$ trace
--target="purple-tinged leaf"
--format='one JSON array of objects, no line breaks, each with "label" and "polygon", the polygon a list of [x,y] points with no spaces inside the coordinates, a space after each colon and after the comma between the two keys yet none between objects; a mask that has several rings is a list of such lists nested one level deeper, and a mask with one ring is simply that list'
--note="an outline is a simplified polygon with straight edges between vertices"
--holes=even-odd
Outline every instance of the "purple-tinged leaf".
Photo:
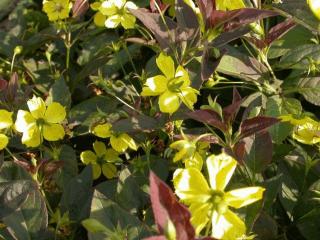
[{"label": "purple-tinged leaf", "polygon": [[156,223],[160,234],[165,234],[166,229],[169,219],[175,227],[176,233],[176,239],[178,240],[195,239],[195,231],[193,227],[190,222],[191,215],[187,208],[179,202],[170,188],[152,172],[150,172],[150,194],[152,206],[153,211]]},{"label": "purple-tinged leaf", "polygon": [[156,4],[158,5],[161,11],[165,11],[169,5],[165,4],[163,4],[161,0],[150,0],[150,8],[153,13],[159,12],[157,6],[156,8]]},{"label": "purple-tinged leaf", "polygon": [[252,171],[256,173],[260,173],[270,164],[272,160],[273,148],[272,139],[270,134],[268,131],[264,130],[242,140],[245,142],[245,157],[244,159],[246,163]]},{"label": "purple-tinged leaf", "polygon": [[268,10],[263,10],[251,8],[242,8],[244,9],[240,9],[226,12],[224,17],[219,24],[223,23],[224,21],[224,30],[226,31],[230,31],[237,28],[257,21],[268,17],[276,16],[279,14],[275,12]]},{"label": "purple-tinged leaf", "polygon": [[6,80],[2,79],[0,79],[0,91],[2,91],[6,89],[8,85],[8,82]]},{"label": "purple-tinged leaf", "polygon": [[201,66],[201,77],[202,81],[207,81],[209,78],[211,76],[218,66],[223,56],[226,52],[227,51],[221,51],[219,55],[220,56],[212,56],[211,51],[212,49],[206,45],[205,45],[202,57]]},{"label": "purple-tinged leaf", "polygon": [[274,41],[280,38],[284,35],[294,27],[296,26],[296,23],[292,20],[294,19],[288,19],[284,21],[271,28],[267,35],[266,40],[266,44],[269,45]]},{"label": "purple-tinged leaf", "polygon": [[279,119],[271,117],[263,116],[258,116],[256,117],[244,120],[241,124],[240,129],[240,138],[244,138],[256,133],[261,132],[259,131],[265,130],[269,127],[279,122]]},{"label": "purple-tinged leaf", "polygon": [[219,114],[212,110],[198,110],[188,113],[188,116],[193,119],[200,122],[213,126],[219,129],[223,132],[225,132],[227,128],[225,124],[223,123],[221,118],[220,118]]},{"label": "purple-tinged leaf", "polygon": [[232,123],[234,120],[238,112],[243,101],[243,100],[240,95],[236,88],[234,88],[233,91],[233,97],[232,104],[231,104],[223,109],[223,114],[224,122],[227,123]]},{"label": "purple-tinged leaf", "polygon": [[197,16],[191,7],[188,5],[182,0],[177,0],[175,5],[176,15],[177,22],[179,27],[182,28],[194,29],[195,32],[199,27],[199,24],[197,18]]},{"label": "purple-tinged leaf", "polygon": [[7,92],[6,96],[7,100],[11,101],[12,102],[14,101],[17,95],[17,93],[19,86],[19,82],[18,75],[15,71],[12,75],[8,84]]},{"label": "purple-tinged leaf", "polygon": [[73,18],[77,18],[82,16],[86,13],[90,6],[89,7],[89,3],[88,0],[76,0],[73,6],[72,11],[72,16]]},{"label": "purple-tinged leaf", "polygon": [[170,49],[172,43],[173,44],[176,40],[176,35],[175,31],[177,27],[177,25],[173,20],[168,17],[164,16],[165,24],[160,14],[156,13],[152,13],[150,12],[146,9],[138,9],[136,10],[130,9],[131,13],[141,21],[154,35],[160,45],[162,49],[167,50],[165,49]]},{"label": "purple-tinged leaf", "polygon": [[166,240],[168,239],[164,236],[153,236],[151,237],[145,238],[142,240]]},{"label": "purple-tinged leaf", "polygon": [[234,31],[232,31],[221,33],[218,37],[217,36],[211,44],[210,42],[210,46],[217,47],[221,47],[229,43],[230,42],[239,38],[250,32],[250,28],[247,26],[232,30]]},{"label": "purple-tinged leaf", "polygon": [[[212,135],[208,135],[210,136],[204,136],[202,137],[197,141],[202,142],[215,144],[218,143],[218,139],[214,136]],[[188,139],[192,141],[193,140],[197,139],[200,135],[186,134],[184,134]],[[182,135],[173,135],[174,139],[181,140],[183,140],[184,139]]]},{"label": "purple-tinged leaf", "polygon": [[228,147],[224,148],[224,151],[229,155],[233,157],[239,164],[243,165],[244,161],[245,153],[245,142],[243,140],[239,140],[241,141],[237,143],[232,147],[234,148]]}]

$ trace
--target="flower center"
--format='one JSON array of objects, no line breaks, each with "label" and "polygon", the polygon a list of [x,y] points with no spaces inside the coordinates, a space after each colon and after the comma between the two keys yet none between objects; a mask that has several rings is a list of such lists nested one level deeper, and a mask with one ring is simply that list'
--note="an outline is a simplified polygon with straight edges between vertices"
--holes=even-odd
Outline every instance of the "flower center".
[{"label": "flower center", "polygon": [[38,118],[36,122],[38,126],[42,126],[46,124],[45,120],[43,118],[39,118],[39,120]]},{"label": "flower center", "polygon": [[213,190],[211,194],[211,201],[213,205],[214,210],[218,212],[219,214],[223,214],[228,210],[228,206],[224,199],[224,192],[217,190]]},{"label": "flower center", "polygon": [[62,4],[60,3],[56,3],[55,7],[55,11],[57,12],[61,12],[64,8]]},{"label": "flower center", "polygon": [[101,166],[105,163],[104,156],[105,155],[98,157],[97,158],[97,164],[101,165]]},{"label": "flower center", "polygon": [[181,90],[180,89],[184,83],[184,80],[180,78],[173,78],[169,80],[167,85],[168,89],[172,92],[179,93]]}]

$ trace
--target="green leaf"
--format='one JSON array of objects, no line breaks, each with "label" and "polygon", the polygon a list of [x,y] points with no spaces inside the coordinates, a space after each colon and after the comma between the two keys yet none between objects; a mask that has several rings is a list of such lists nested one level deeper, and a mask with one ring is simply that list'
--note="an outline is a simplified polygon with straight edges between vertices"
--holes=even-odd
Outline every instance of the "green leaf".
[{"label": "green leaf", "polygon": [[76,154],[74,149],[68,145],[62,145],[59,149],[55,150],[59,152],[57,152],[57,159],[55,159],[63,162],[63,166],[58,171],[58,172],[55,177],[56,179],[56,183],[63,189],[68,185],[69,181],[77,175],[78,171],[78,163]]},{"label": "green leaf", "polygon": [[62,76],[57,80],[56,80],[52,86],[51,86],[47,100],[46,99],[47,104],[49,104],[53,102],[57,102],[64,106],[68,109],[70,109],[71,105],[71,94],[67,85],[63,77]]},{"label": "green leaf", "polygon": [[140,222],[138,218],[132,215],[127,211],[121,207],[115,202],[109,199],[103,194],[95,189],[94,194],[92,201],[90,219],[94,219],[102,224],[106,228],[111,230],[110,232],[106,232],[102,233],[98,232],[94,233],[88,233],[89,240],[113,239],[123,239],[138,240],[143,238],[149,235],[148,231],[147,231],[145,226]]},{"label": "green leaf", "polygon": [[295,0],[282,0],[282,3],[278,3],[273,4],[273,7],[281,14],[286,17],[293,17],[294,20],[298,23],[302,25],[312,31],[316,31],[316,32],[320,33],[320,26],[319,21],[313,14],[309,8],[307,4],[307,1]]},{"label": "green leaf", "polygon": [[273,42],[268,52],[268,58],[274,59],[282,56],[289,52],[293,49],[298,48],[303,45],[310,43],[310,40],[313,36],[312,32],[300,25],[298,25],[291,30],[287,33],[280,39]]},{"label": "green leaf", "polygon": [[268,75],[268,71],[266,67],[257,60],[242,53],[234,48],[228,47],[227,53],[223,56],[218,66],[217,71],[246,81],[256,81],[260,82]]},{"label": "green leaf", "polygon": [[80,174],[71,180],[70,180],[68,184],[65,188],[61,198],[61,202],[60,203],[62,212],[69,212],[70,219],[77,222],[81,221],[89,216],[90,208],[90,203],[92,196],[92,169],[89,164]]},{"label": "green leaf", "polygon": [[82,225],[86,228],[88,232],[94,233],[103,232],[108,232],[109,230],[109,229],[105,227],[105,226],[95,219],[90,218],[82,221]]},{"label": "green leaf", "polygon": [[0,183],[0,219],[9,215],[15,211],[16,209],[20,207],[27,198],[30,192],[36,190],[35,183],[29,180],[16,180],[14,181],[4,182]]},{"label": "green leaf", "polygon": [[[293,108],[289,109],[286,107],[288,104],[287,99],[282,99],[278,97],[274,97],[268,98],[266,105],[266,110],[265,115],[274,117],[278,117],[292,112],[289,111],[296,111],[294,112],[300,111],[301,104],[300,106],[296,106]],[[272,140],[278,144],[282,143],[286,138],[290,135],[293,128],[290,123],[285,123],[281,122],[271,127],[270,126],[269,132],[271,133],[272,139]]]},{"label": "green leaf", "polygon": [[312,77],[308,78],[301,78],[301,80],[299,82],[297,88],[298,86],[299,91],[304,97],[307,101],[315,105],[320,106],[320,77]]},{"label": "green leaf", "polygon": [[17,239],[22,240],[39,240],[50,239],[47,230],[48,220],[48,216],[46,206],[43,198],[37,188],[33,188],[29,193],[27,198],[20,207],[16,208],[14,212],[7,216],[2,219],[3,223],[10,229],[10,233]]},{"label": "green leaf", "polygon": [[291,69],[296,69],[309,70],[309,69],[312,64],[312,62],[316,63],[316,64],[320,62],[320,45],[311,44],[307,44],[294,48],[289,51],[283,56],[282,56],[278,65],[276,66],[282,69],[290,68]]}]

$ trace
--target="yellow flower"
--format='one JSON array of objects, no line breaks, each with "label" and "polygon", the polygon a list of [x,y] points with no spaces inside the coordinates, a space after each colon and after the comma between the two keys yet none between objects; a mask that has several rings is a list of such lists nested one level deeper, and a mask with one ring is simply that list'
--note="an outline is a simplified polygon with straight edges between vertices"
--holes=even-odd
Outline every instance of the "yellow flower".
[{"label": "yellow flower", "polygon": [[171,114],[177,111],[182,101],[188,108],[193,109],[193,105],[197,100],[197,95],[198,91],[190,86],[190,81],[188,72],[181,66],[178,66],[176,70],[172,58],[161,53],[156,60],[156,64],[163,74],[164,75],[158,75],[147,79],[142,91],[141,96],[159,96],[159,103],[160,111]]},{"label": "yellow flower", "polygon": [[188,140],[186,136],[184,135],[183,134],[184,139],[173,142],[169,147],[178,151],[175,155],[173,159],[174,163],[175,162],[182,160],[185,164],[186,168],[190,167],[194,167],[200,170],[202,169],[203,161],[203,160],[202,156],[205,155],[205,150],[209,147],[208,143],[198,141],[198,139],[193,140]]},{"label": "yellow flower", "polygon": [[30,112],[22,110],[18,110],[17,119],[15,123],[15,127],[17,131],[23,133],[22,139],[22,143],[29,147],[35,147],[39,146],[43,142],[43,138],[49,141],[56,141],[63,138],[65,134],[64,128],[60,123],[66,118],[66,112],[64,107],[60,103],[54,102],[46,107],[44,101],[39,97],[33,96],[27,103]]},{"label": "yellow flower", "polygon": [[[6,110],[1,109],[0,112],[0,131],[7,129],[11,127],[13,123],[12,119],[12,115],[13,113]],[[0,150],[4,149],[7,145],[9,141],[9,139],[5,134],[1,133],[0,134]]]},{"label": "yellow flower", "polygon": [[224,190],[235,170],[237,162],[231,157],[223,153],[217,156],[213,155],[209,157],[206,162],[209,176],[209,185],[205,178],[199,170],[195,168],[179,169],[175,171],[173,180],[176,193],[183,202],[188,205],[192,216],[191,221],[196,230],[196,233],[199,234],[203,228],[210,224],[212,225],[211,236],[218,239],[227,240],[234,240],[241,237],[246,234],[246,227],[243,221],[234,213],[229,208],[240,208],[262,199],[263,193],[265,189],[260,187],[252,187],[242,188],[225,192]]},{"label": "yellow flower", "polygon": [[307,2],[309,6],[315,17],[317,17],[320,21],[320,1],[318,0],[307,0]]},{"label": "yellow flower", "polygon": [[293,125],[295,126],[292,136],[293,138],[302,143],[310,145],[316,144],[320,142],[320,123],[314,120],[309,117],[305,117],[301,119],[297,119],[295,118],[291,115],[284,115],[279,118],[283,121],[288,121]]},{"label": "yellow flower", "polygon": [[44,0],[43,3],[43,11],[47,14],[50,21],[55,21],[65,19],[69,17],[69,12],[72,6],[69,0]]},{"label": "yellow flower", "polygon": [[136,20],[135,16],[132,15],[129,11],[129,9],[137,9],[137,6],[133,2],[124,0],[106,0],[101,3],[97,2],[90,5],[93,10],[98,10],[94,17],[94,21],[97,26],[104,26],[108,28],[115,28],[121,24],[125,29],[130,29],[134,28]]},{"label": "yellow flower", "polygon": [[216,3],[216,8],[217,10],[221,10],[225,11],[228,10],[232,10],[239,9],[247,7],[246,6],[243,1],[244,0],[217,0]]},{"label": "yellow flower", "polygon": [[126,151],[128,147],[136,151],[138,147],[137,146],[135,142],[128,134],[124,133],[119,133],[121,134],[115,133],[112,129],[112,125],[108,123],[104,123],[106,124],[101,124],[94,127],[92,131],[93,134],[101,138],[109,138],[110,136],[110,143],[113,149],[117,151],[118,152],[122,152]]},{"label": "yellow flower", "polygon": [[80,157],[82,162],[87,165],[90,164],[92,165],[93,173],[93,178],[96,179],[100,177],[102,172],[104,176],[108,178],[109,179],[116,177],[117,173],[117,169],[114,163],[117,162],[121,161],[116,151],[110,148],[108,150],[105,145],[105,144],[99,141],[95,141],[97,142],[93,143],[93,147],[95,152],[88,150],[81,153]]}]

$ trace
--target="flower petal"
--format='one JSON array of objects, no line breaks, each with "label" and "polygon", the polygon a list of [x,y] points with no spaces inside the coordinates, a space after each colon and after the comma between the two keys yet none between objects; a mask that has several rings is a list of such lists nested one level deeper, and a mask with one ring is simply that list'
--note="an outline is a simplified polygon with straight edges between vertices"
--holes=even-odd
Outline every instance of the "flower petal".
[{"label": "flower petal", "polygon": [[233,158],[226,154],[222,153],[218,155],[212,155],[208,157],[206,161],[209,175],[210,183],[212,189],[219,190],[223,191],[226,186],[231,178],[235,170],[237,163]]},{"label": "flower petal", "polygon": [[40,131],[38,127],[37,127],[35,123],[34,123],[30,125],[29,124],[28,129],[25,129],[24,133],[23,131],[23,135],[21,140],[23,144],[24,144],[28,147],[35,147],[39,146],[42,142]]},{"label": "flower petal", "polygon": [[0,134],[0,150],[4,149],[7,145],[9,141],[8,137],[6,135],[2,134]]},{"label": "flower petal", "polygon": [[107,18],[107,17],[100,12],[97,12],[94,16],[94,22],[97,26],[101,27],[105,27],[105,22]]},{"label": "flower petal", "polygon": [[135,3],[131,1],[127,1],[124,6],[125,9],[138,9],[138,7]]},{"label": "flower petal", "polygon": [[195,229],[196,233],[196,235],[199,235],[202,230],[208,223],[210,218],[209,217],[211,210],[212,205],[209,203],[193,203],[195,204],[191,204],[189,208],[190,211],[192,216],[190,220]]},{"label": "flower petal", "polygon": [[261,187],[245,187],[247,188],[242,188],[230,191],[225,194],[225,201],[227,201],[228,205],[233,207],[236,208],[240,208],[244,206],[248,205],[254,202],[258,201],[263,198],[263,193],[265,189]]},{"label": "flower petal", "polygon": [[121,25],[126,29],[133,29],[135,26],[136,19],[135,16],[126,13],[121,16]]},{"label": "flower petal", "polygon": [[99,141],[95,141],[93,144],[93,147],[97,156],[100,157],[104,156],[107,150],[105,145],[104,143]]},{"label": "flower petal", "polygon": [[197,90],[190,87],[186,87],[188,88],[181,89],[179,96],[182,101],[189,109],[193,110],[193,106],[197,101],[197,95],[198,91]]},{"label": "flower petal", "polygon": [[91,164],[89,163],[94,164],[97,162],[97,157],[95,153],[89,150],[87,150],[82,152],[81,151],[80,157],[81,161],[86,165]]},{"label": "flower petal", "polygon": [[106,124],[100,124],[95,126],[92,131],[93,134],[101,138],[107,138],[111,136],[111,131],[112,125],[108,123],[104,123]]},{"label": "flower petal", "polygon": [[110,143],[112,147],[112,148],[118,152],[122,152],[126,151],[127,147],[128,149],[128,144],[120,137],[122,136],[118,136],[118,137],[113,135],[113,137],[112,135],[110,139]]},{"label": "flower petal", "polygon": [[188,72],[181,66],[179,65],[176,70],[175,77],[176,78],[180,78],[178,79],[183,80],[182,88],[183,87],[189,87],[190,85],[190,80]]},{"label": "flower petal", "polygon": [[195,152],[193,156],[189,158],[188,157],[185,161],[185,167],[188,168],[192,167],[196,168],[201,171],[203,164],[203,160],[201,156],[198,152]]},{"label": "flower petal", "polygon": [[106,151],[106,153],[104,155],[104,160],[107,162],[112,163],[116,162],[120,162],[122,160],[119,157],[119,153],[113,149],[112,148],[108,148]]},{"label": "flower petal", "polygon": [[128,134],[124,133],[123,133],[119,136],[128,146],[128,147],[135,151],[138,149],[138,148],[133,138],[131,138]]},{"label": "flower petal", "polygon": [[102,171],[104,176],[109,179],[113,178],[117,176],[117,169],[115,165],[110,163],[106,163],[102,165]]},{"label": "flower petal", "polygon": [[0,130],[3,129],[9,128],[13,123],[12,118],[13,113],[2,109],[0,111]]},{"label": "flower petal", "polygon": [[46,110],[46,106],[45,103],[42,98],[34,96],[33,97],[33,98],[27,101],[27,104],[30,111],[32,115],[35,119],[42,118],[43,118]]},{"label": "flower petal", "polygon": [[66,117],[66,113],[65,109],[60,103],[54,102],[48,106],[44,116],[44,118],[47,122],[52,123],[61,123]]},{"label": "flower petal", "polygon": [[107,16],[111,16],[117,13],[117,8],[113,1],[104,1],[101,5],[99,9],[99,10],[102,14]]},{"label": "flower petal", "polygon": [[174,78],[175,73],[175,69],[174,62],[170,56],[166,56],[164,53],[160,53],[160,54],[156,59],[156,63],[158,67],[161,71],[167,78],[167,79],[171,79]]},{"label": "flower petal", "polygon": [[17,118],[15,124],[15,129],[19,132],[23,132],[27,131],[28,128],[30,124],[34,124],[36,121],[32,115],[28,112],[23,110],[19,110],[17,114]]},{"label": "flower petal", "polygon": [[169,91],[165,91],[159,98],[159,103],[160,111],[162,112],[171,114],[178,110],[178,109],[180,105],[180,101],[178,95]]},{"label": "flower petal", "polygon": [[239,238],[243,236],[246,232],[246,227],[244,223],[236,214],[229,210],[227,210],[224,214],[220,215],[215,210],[212,216],[212,234],[211,236],[218,239],[229,240],[234,240]]},{"label": "flower petal", "polygon": [[161,94],[167,90],[167,79],[165,76],[161,75],[158,75],[147,79],[145,84],[145,88],[144,86],[143,89],[141,93],[141,96],[156,96]]},{"label": "flower petal", "polygon": [[43,134],[44,138],[48,141],[57,141],[64,138],[65,132],[63,127],[59,124],[54,124],[48,123],[43,126]]},{"label": "flower petal", "polygon": [[178,169],[174,172],[173,181],[176,193],[182,201],[188,204],[198,202],[204,203],[210,199],[210,190],[208,185],[204,177],[201,172],[197,169],[193,168],[186,169]]},{"label": "flower petal", "polygon": [[115,28],[120,24],[121,20],[121,16],[119,15],[114,15],[109,17],[108,17],[106,21],[105,22],[105,27],[110,28]]},{"label": "flower petal", "polygon": [[98,179],[101,175],[101,166],[98,164],[92,164],[93,175],[93,179]]}]

